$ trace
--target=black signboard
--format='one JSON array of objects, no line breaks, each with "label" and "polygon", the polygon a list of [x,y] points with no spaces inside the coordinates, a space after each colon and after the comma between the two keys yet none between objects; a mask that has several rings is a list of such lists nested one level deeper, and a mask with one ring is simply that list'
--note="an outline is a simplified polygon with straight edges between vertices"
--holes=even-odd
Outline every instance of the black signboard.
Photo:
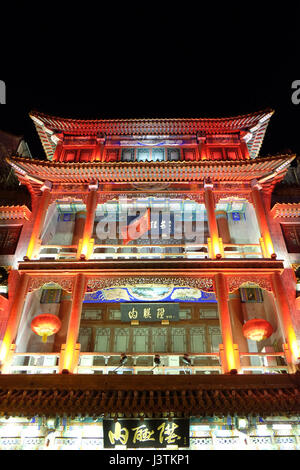
[{"label": "black signboard", "polygon": [[166,320],[171,321],[179,321],[179,303],[121,303],[121,321],[125,322],[134,321],[162,321]]},{"label": "black signboard", "polygon": [[175,419],[171,421],[160,419],[144,419],[143,421],[139,419],[120,419],[116,422],[111,419],[103,419],[104,444],[104,448],[113,448],[116,446],[126,446],[126,448],[165,448],[168,446],[189,447],[189,419]]}]

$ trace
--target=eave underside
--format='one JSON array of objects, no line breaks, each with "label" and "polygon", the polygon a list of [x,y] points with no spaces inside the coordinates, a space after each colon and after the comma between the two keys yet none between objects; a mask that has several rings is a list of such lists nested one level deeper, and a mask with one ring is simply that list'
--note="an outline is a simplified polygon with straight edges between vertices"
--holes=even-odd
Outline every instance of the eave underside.
[{"label": "eave underside", "polygon": [[0,377],[0,412],[2,416],[23,416],[30,417],[37,416],[94,417],[123,415],[127,417],[134,417],[144,415],[150,417],[157,417],[170,414],[177,417],[188,416],[200,417],[221,416],[294,416],[300,414],[300,380],[298,374],[266,375],[250,375],[170,376],[157,375],[151,376],[118,376],[62,375],[49,376],[48,374],[35,376],[21,375],[4,375]]}]

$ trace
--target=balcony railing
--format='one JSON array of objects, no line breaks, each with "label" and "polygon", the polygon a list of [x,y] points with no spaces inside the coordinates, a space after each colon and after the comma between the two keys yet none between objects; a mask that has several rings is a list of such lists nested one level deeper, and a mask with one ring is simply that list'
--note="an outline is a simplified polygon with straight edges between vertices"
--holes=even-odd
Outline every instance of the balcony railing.
[{"label": "balcony railing", "polygon": [[[241,363],[240,372],[244,374],[245,373],[288,373],[288,367],[286,363],[285,353],[281,352],[247,353],[240,352],[240,359]],[[245,362],[244,358],[248,358],[248,365],[242,364]]]},{"label": "balcony railing", "polygon": [[261,248],[260,244],[225,244],[223,245],[224,249],[224,253],[223,257],[226,258],[262,258],[262,255]]},{"label": "balcony railing", "polygon": [[[202,259],[209,258],[208,248],[208,244],[163,244],[159,245],[155,244],[142,246],[136,244],[128,246],[112,244],[95,244],[93,248],[91,259],[97,260],[108,259],[192,259]],[[42,245],[40,249],[39,260],[71,260],[76,258],[77,254],[77,245]],[[237,259],[258,258],[262,258],[262,254],[260,244],[253,244],[223,244],[224,249],[223,258],[227,259],[232,258]]]},{"label": "balcony railing", "polygon": [[53,374],[59,372],[59,365],[60,353],[48,353],[44,354],[40,353],[14,353],[9,370],[11,374]]},{"label": "balcony railing", "polygon": [[[190,364],[183,363],[184,354],[174,353],[160,353],[160,364],[155,364],[155,354],[151,353],[136,353],[128,354],[127,362],[121,365],[121,360],[122,356],[120,353],[100,352],[80,352],[79,357],[77,371],[78,374],[101,374],[108,375],[112,374],[137,375],[150,375],[154,374],[167,375],[190,374],[222,374],[222,358],[220,352],[208,353],[193,353],[189,354]],[[60,372],[60,353],[14,353],[12,348],[12,353],[9,367],[7,367],[6,373],[11,374],[55,374]],[[240,363],[239,374],[265,374],[290,373],[284,352],[269,352],[263,353],[240,353]]]},{"label": "balcony railing", "polygon": [[93,254],[91,258],[94,259],[148,259],[181,258],[187,259],[190,258],[199,258],[203,259],[208,256],[208,249],[207,244],[180,244],[148,245],[144,246],[140,245],[132,245],[124,247],[124,245],[95,244]]},{"label": "balcony railing", "polygon": [[42,245],[40,249],[39,258],[41,260],[54,260],[71,259],[75,259],[77,254],[77,245]]},{"label": "balcony railing", "polygon": [[167,353],[160,353],[160,365],[155,364],[155,354],[143,353],[129,355],[126,364],[120,366],[120,354],[116,353],[93,353],[81,353],[79,361],[78,373],[89,373],[112,374],[116,373],[123,374],[163,374],[167,375],[188,374],[194,374],[205,373],[203,374],[221,373],[220,353],[195,353],[188,355],[191,361],[191,365],[184,364],[182,360],[183,355]]}]

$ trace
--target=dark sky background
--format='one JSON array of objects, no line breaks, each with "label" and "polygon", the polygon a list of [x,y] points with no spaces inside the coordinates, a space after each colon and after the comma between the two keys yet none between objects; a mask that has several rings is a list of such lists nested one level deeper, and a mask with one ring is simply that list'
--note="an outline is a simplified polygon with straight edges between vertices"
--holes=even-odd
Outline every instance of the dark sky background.
[{"label": "dark sky background", "polygon": [[270,9],[262,10],[261,3],[249,2],[236,6],[229,2],[222,6],[216,3],[203,7],[201,2],[145,2],[142,7],[134,7],[132,3],[111,3],[111,7],[103,7],[102,2],[96,10],[95,3],[76,4],[65,2],[69,11],[63,15],[59,4],[45,6],[43,11],[29,12],[27,3],[20,7],[13,6],[5,28],[1,29],[1,51],[0,78],[6,82],[7,104],[0,106],[0,129],[25,136],[34,158],[43,158],[43,151],[28,112],[33,109],[58,116],[93,119],[118,118],[214,117],[231,116],[271,108],[275,110],[261,151],[262,155],[281,153],[289,149],[300,154],[300,106],[292,103],[292,82],[300,78],[300,49],[299,38],[300,22],[299,7],[284,7],[280,4],[271,3]]}]

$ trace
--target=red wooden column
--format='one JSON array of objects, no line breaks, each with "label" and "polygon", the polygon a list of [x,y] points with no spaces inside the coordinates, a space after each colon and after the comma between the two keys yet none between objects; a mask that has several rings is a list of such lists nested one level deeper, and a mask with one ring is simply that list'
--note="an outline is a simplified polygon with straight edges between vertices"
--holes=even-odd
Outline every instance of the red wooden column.
[{"label": "red wooden column", "polygon": [[215,292],[218,303],[218,310],[223,343],[224,353],[224,362],[222,365],[223,373],[228,373],[232,371],[239,371],[239,361],[237,360],[238,354],[238,346],[233,344],[233,339],[231,323],[229,307],[228,303],[229,297],[229,293],[226,279],[223,273],[219,273],[214,276]]},{"label": "red wooden column", "polygon": [[38,205],[36,216],[34,222],[33,228],[26,255],[26,258],[32,259],[36,256],[37,252],[39,239],[43,226],[50,201],[51,193],[50,194],[51,189],[50,186],[46,186],[41,189],[43,192],[41,197],[37,200],[36,204]]},{"label": "red wooden column", "polygon": [[261,187],[258,183],[254,182],[252,184],[252,191],[251,193],[256,215],[260,230],[263,243],[262,245],[263,256],[269,258],[275,256],[274,252],[274,248],[269,229],[268,225],[264,206],[260,191]]},{"label": "red wooden column", "polygon": [[292,364],[296,364],[296,363],[300,358],[300,349],[298,345],[297,340],[290,313],[290,311],[286,296],[285,289],[279,272],[274,272],[272,275],[273,291],[276,298],[276,303],[281,322],[285,336],[285,340],[288,346],[289,351],[291,355],[291,360]]},{"label": "red wooden column", "polygon": [[68,329],[65,347],[61,354],[60,365],[60,372],[67,369],[71,374],[76,370],[78,362],[78,358],[79,346],[77,343],[79,329],[83,302],[86,289],[87,281],[86,277],[82,274],[77,274],[73,288],[72,295],[72,303],[70,316],[68,325]]},{"label": "red wooden column", "polygon": [[231,242],[231,238],[228,224],[228,220],[226,211],[216,211],[216,218],[218,227],[218,231],[220,236],[222,239],[222,243],[225,244],[230,244]]},{"label": "red wooden column", "polygon": [[97,204],[97,190],[94,185],[93,186],[89,186],[90,190],[87,200],[86,211],[86,217],[83,234],[82,242],[79,248],[78,253],[79,257],[88,259],[92,253],[93,249],[93,240],[92,238],[95,215]]},{"label": "red wooden column", "polygon": [[213,191],[213,184],[209,183],[204,183],[204,198],[208,221],[210,235],[211,243],[211,256],[214,258],[221,258],[221,249],[217,222],[215,212],[215,203]]},{"label": "red wooden column", "polygon": [[17,283],[16,289],[17,295],[16,294],[12,303],[9,315],[6,329],[2,344],[0,350],[0,360],[2,364],[2,372],[5,372],[6,366],[10,365],[7,362],[9,361],[10,351],[11,347],[14,342],[17,335],[18,328],[22,313],[28,288],[29,278],[28,274],[21,274],[19,280],[15,280]]}]

